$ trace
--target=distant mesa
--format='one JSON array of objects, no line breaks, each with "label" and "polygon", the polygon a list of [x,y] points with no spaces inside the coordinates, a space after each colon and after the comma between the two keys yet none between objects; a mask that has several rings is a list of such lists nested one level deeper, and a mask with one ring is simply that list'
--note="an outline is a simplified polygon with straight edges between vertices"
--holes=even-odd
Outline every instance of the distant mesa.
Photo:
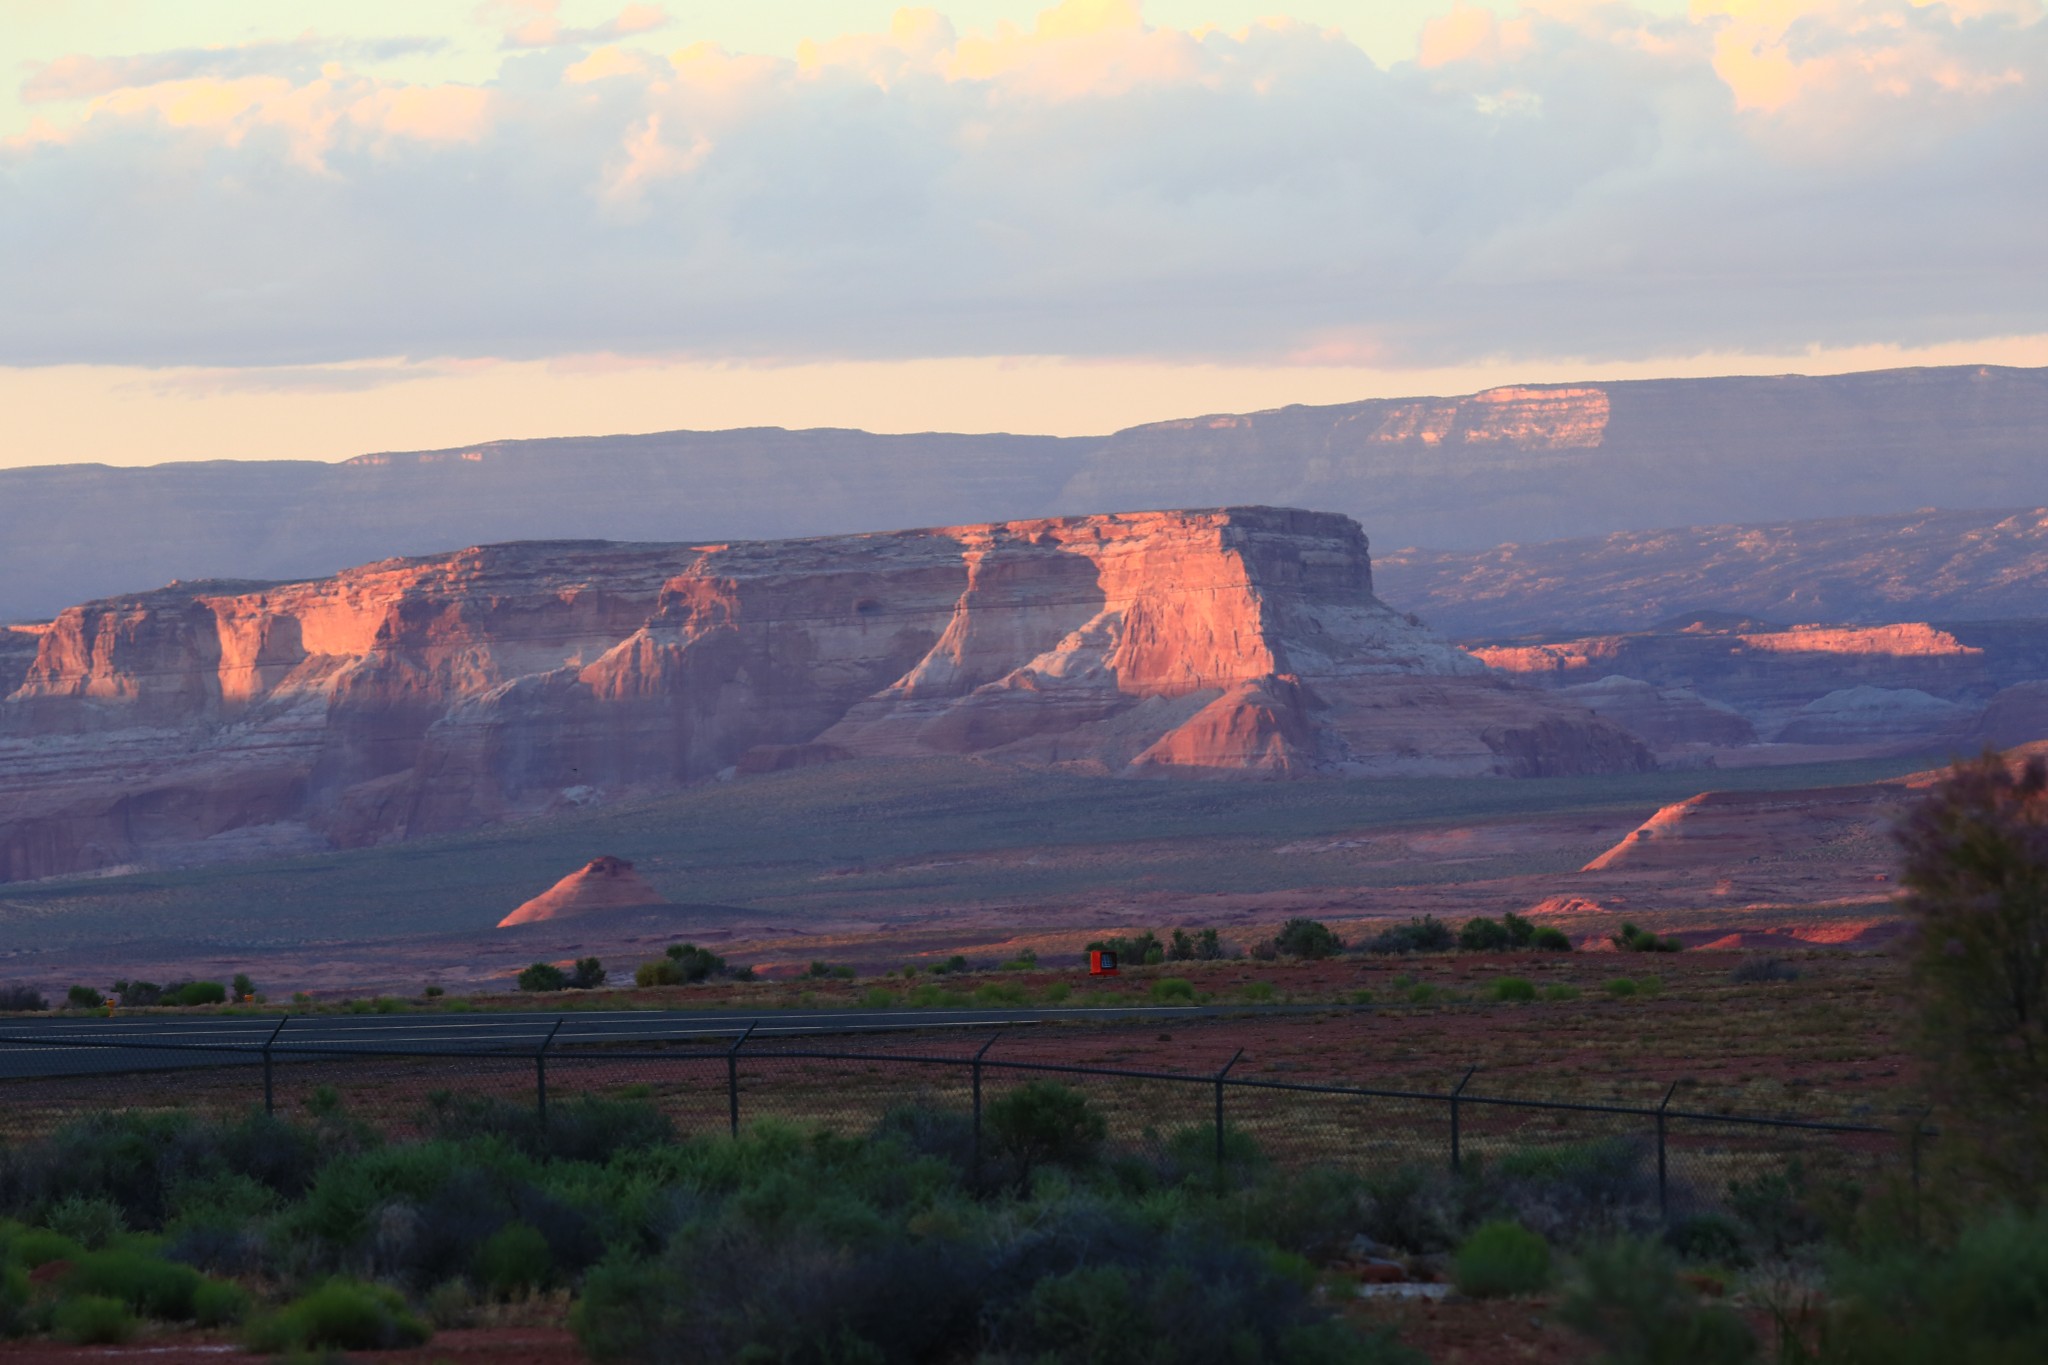
[{"label": "distant mesa", "polygon": [[666,900],[635,871],[633,862],[604,854],[557,882],[549,890],[519,906],[497,924],[498,928],[573,918],[599,911],[647,907],[667,904]]}]

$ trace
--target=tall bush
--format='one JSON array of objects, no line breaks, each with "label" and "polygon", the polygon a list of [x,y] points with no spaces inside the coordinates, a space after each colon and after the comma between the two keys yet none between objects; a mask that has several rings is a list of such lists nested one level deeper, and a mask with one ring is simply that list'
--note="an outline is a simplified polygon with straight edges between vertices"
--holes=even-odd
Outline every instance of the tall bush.
[{"label": "tall bush", "polygon": [[1950,1112],[1948,1121],[1966,1132],[1977,1163],[2011,1197],[2030,1207],[2038,1203],[2048,1176],[2048,763],[2035,756],[2016,771],[1994,754],[1957,764],[1899,826],[1903,906],[1915,922],[1913,962],[1919,1029],[1929,1083]]}]

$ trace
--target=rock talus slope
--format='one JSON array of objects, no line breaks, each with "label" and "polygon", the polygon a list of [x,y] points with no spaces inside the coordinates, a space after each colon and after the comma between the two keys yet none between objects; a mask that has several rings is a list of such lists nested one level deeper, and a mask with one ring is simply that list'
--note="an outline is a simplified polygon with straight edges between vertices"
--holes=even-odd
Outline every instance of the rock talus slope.
[{"label": "rock talus slope", "polygon": [[656,791],[720,774],[863,756],[969,755],[1116,775],[1559,774],[1645,768],[1652,760],[1634,736],[1569,701],[1503,678],[1375,599],[1365,535],[1348,517],[1264,507],[1051,519],[799,541],[696,545],[530,542],[375,564],[306,583],[190,583],[71,608],[37,636],[37,656],[0,710],[0,881],[102,867],[397,839]]}]

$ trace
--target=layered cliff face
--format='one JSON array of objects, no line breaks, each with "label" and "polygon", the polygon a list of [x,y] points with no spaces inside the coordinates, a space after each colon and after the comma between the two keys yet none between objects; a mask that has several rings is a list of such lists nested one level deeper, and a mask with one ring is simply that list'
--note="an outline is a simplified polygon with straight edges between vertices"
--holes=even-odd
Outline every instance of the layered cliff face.
[{"label": "layered cliff face", "polygon": [[1250,508],[1043,520],[791,542],[683,546],[529,542],[370,565],[326,579],[287,584],[195,583],[73,608],[42,631],[22,684],[0,707],[0,756],[12,778],[0,797],[0,879],[34,877],[128,862],[400,838],[653,791],[719,774],[862,756],[970,755],[1117,775],[1556,774],[1643,768],[1651,760],[1632,735],[1569,702],[1504,679],[1374,599],[1365,536],[1344,516]]},{"label": "layered cliff face", "polygon": [[[1384,543],[1467,551],[1409,555],[1387,595],[1457,635],[1636,628],[1688,606],[1719,603],[1782,619],[1870,620],[2042,613],[2037,581],[1996,570],[2043,562],[2042,513],[2021,514],[1986,538],[1960,532],[1956,514],[1895,518],[1903,508],[2034,508],[2048,500],[2048,370],[1966,366],[1819,377],[1788,376],[1514,386],[1461,396],[1396,398],[1159,422],[1096,438],[941,434],[882,436],[855,431],[758,429],[511,441],[369,456],[335,465],[304,461],[182,463],[142,469],[82,465],[0,470],[0,622],[46,616],[68,603],[142,583],[233,573],[278,578],[323,574],[373,558],[542,535],[616,539],[811,536],[887,524],[926,524],[1187,503],[1280,503],[1328,508],[1362,519]],[[1912,522],[1905,537],[1845,522],[1803,527],[1781,519],[1853,516]],[[1532,551],[1527,541],[1625,534],[1609,541]],[[1702,534],[1647,531],[1686,524],[1718,527]]]}]

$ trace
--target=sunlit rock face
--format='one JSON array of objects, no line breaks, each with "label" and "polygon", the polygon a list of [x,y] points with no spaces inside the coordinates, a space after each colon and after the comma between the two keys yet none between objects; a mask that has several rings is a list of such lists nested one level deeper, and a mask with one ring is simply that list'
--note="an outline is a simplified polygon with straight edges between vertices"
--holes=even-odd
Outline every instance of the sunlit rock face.
[{"label": "sunlit rock face", "polygon": [[632,862],[610,855],[601,855],[554,884],[548,890],[515,908],[498,923],[499,928],[568,919],[609,910],[630,909],[662,905],[666,899],[639,875]]},{"label": "sunlit rock face", "polygon": [[232,856],[255,828],[278,842],[352,846],[582,806],[717,776],[859,757],[957,755],[1120,776],[1378,774],[1545,775],[1640,769],[1652,761],[1635,737],[1566,700],[1502,677],[1374,598],[1365,534],[1345,516],[1257,507],[1050,519],[797,541],[694,545],[528,542],[367,565],[326,579],[284,584],[187,584],[70,609],[42,632],[20,687],[0,706],[0,878],[21,879],[150,859],[214,842]]}]

